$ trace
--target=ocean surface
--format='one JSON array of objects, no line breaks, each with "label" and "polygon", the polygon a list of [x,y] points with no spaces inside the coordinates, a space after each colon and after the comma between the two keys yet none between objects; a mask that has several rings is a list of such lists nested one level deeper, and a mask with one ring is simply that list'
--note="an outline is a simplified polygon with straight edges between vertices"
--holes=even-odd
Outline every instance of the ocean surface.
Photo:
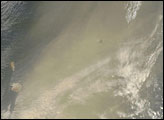
[{"label": "ocean surface", "polygon": [[[99,118],[97,119],[114,118],[122,119],[129,118],[143,118],[158,119],[163,118],[163,1],[118,1],[104,1],[68,2],[64,1],[62,2],[56,1],[52,2],[8,1],[1,1],[1,106],[1,118],[7,119],[10,118],[34,118],[40,118],[44,119],[51,118]],[[2,108],[6,106],[5,102],[12,98],[5,93],[13,83],[20,83],[23,87],[17,96],[14,110],[11,115],[8,110],[6,111]],[[15,71],[11,71],[10,62],[15,62]],[[4,98],[5,94],[8,97]]]}]

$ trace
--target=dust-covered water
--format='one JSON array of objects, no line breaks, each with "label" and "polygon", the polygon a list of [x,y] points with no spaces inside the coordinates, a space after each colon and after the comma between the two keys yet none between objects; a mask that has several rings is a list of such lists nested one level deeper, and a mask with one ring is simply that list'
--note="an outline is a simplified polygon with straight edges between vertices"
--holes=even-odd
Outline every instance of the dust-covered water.
[{"label": "dust-covered water", "polygon": [[[11,99],[9,95],[6,100],[3,100],[7,90],[12,83],[18,82],[22,84],[23,88],[16,99],[15,109],[10,116],[12,118],[102,118],[163,118],[163,2],[142,2],[138,1],[124,2],[116,2],[112,1],[108,2],[15,2],[8,2],[2,1],[1,4],[1,91],[1,102],[2,106],[6,107],[5,101]],[[1,106],[1,112],[2,118],[9,118],[9,112],[4,110]],[[15,61],[15,72],[11,71],[9,65],[11,61]]]}]

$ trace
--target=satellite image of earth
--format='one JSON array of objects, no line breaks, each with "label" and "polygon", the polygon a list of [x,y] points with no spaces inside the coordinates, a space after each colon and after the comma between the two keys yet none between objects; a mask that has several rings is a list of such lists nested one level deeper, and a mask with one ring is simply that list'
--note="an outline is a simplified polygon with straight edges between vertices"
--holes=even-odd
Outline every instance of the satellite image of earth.
[{"label": "satellite image of earth", "polygon": [[163,119],[163,1],[1,1],[1,118],[4,119],[64,119],[96,119],[159,119]]}]

